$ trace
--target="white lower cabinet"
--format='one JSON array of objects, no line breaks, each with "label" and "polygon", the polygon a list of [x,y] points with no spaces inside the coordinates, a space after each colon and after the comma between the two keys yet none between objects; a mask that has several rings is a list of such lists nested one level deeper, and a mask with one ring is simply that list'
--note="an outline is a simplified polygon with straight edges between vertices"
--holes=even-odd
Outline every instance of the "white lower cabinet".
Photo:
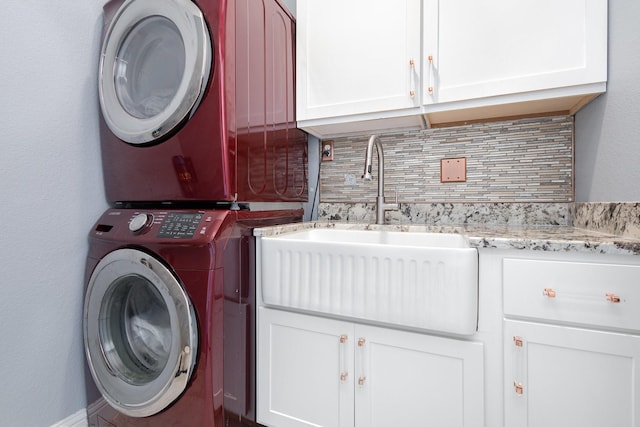
[{"label": "white lower cabinet", "polygon": [[[353,326],[348,323],[331,320],[327,320],[275,310],[258,308],[258,366],[257,370],[258,408],[258,422],[270,426],[344,426],[353,425],[354,410],[353,403],[353,350],[341,341],[341,336],[352,331]],[[347,380],[341,380],[342,374],[347,375]]]},{"label": "white lower cabinet", "polygon": [[621,262],[603,256],[596,260],[556,259],[526,259],[506,257],[503,264],[504,286],[504,376],[505,426],[540,427],[639,427],[640,421],[640,267],[633,256]]},{"label": "white lower cabinet", "polygon": [[505,426],[540,427],[565,427],[569,426],[592,427],[637,427],[640,422],[640,337],[626,334],[507,320],[505,326]]},{"label": "white lower cabinet", "polygon": [[276,427],[299,426],[381,427],[398,426],[484,426],[484,392],[483,343],[396,330],[260,307],[258,317],[258,423]]}]

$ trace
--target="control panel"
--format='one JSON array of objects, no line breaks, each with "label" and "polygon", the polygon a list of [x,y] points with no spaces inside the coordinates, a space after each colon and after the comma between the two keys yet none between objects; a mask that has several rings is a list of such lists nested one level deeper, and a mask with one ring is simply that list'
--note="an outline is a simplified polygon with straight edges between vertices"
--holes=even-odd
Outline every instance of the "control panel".
[{"label": "control panel", "polygon": [[95,236],[111,239],[125,239],[135,237],[135,243],[150,242],[156,239],[184,240],[212,236],[216,233],[217,229],[231,212],[227,210],[195,210],[173,211],[152,209],[144,211],[140,210],[110,209],[102,217],[96,225],[94,230]]},{"label": "control panel", "polygon": [[203,213],[194,213],[172,212],[167,214],[157,234],[157,238],[184,238],[186,239],[193,238],[196,234],[199,225],[204,215]]}]

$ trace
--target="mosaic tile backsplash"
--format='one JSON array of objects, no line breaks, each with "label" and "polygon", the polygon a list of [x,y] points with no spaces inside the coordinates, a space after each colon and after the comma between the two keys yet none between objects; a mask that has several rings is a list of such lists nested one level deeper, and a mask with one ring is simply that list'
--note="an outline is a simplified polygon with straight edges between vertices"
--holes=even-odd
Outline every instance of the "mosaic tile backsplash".
[{"label": "mosaic tile backsplash", "polygon": [[[390,202],[396,197],[401,203],[436,203],[485,202],[567,203],[573,201],[573,118],[569,116],[556,116],[487,123],[480,123],[454,127],[378,134],[383,145],[385,160],[385,195]],[[364,167],[366,144],[371,135],[363,135],[334,138],[334,161],[322,162],[320,170],[320,201],[324,203],[359,203],[374,202],[377,191],[377,160],[374,153],[373,181],[366,182],[361,179]],[[440,183],[440,159],[466,157],[466,182]]]}]

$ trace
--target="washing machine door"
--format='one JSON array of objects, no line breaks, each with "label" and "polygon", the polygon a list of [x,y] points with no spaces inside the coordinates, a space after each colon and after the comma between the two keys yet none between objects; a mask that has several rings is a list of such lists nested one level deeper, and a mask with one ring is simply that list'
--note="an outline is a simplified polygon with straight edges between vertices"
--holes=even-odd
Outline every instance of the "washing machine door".
[{"label": "washing machine door", "polygon": [[138,417],[153,415],[171,404],[185,389],[193,370],[197,353],[197,329],[194,311],[191,302],[177,278],[159,260],[144,252],[133,249],[121,249],[110,253],[99,262],[91,275],[85,298],[84,313],[84,344],[89,367],[98,389],[109,404],[126,415]]},{"label": "washing machine door", "polygon": [[131,144],[143,144],[161,141],[163,137],[179,126],[194,113],[204,93],[211,69],[212,59],[211,42],[203,14],[191,0],[126,0],[118,10],[112,20],[103,40],[99,70],[99,95],[102,114],[109,129],[119,138]]}]

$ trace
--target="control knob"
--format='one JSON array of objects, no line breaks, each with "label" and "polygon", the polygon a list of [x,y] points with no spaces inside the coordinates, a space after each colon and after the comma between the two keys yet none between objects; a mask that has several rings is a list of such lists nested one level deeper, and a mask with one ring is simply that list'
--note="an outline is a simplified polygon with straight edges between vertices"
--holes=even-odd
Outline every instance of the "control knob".
[{"label": "control knob", "polygon": [[151,224],[153,219],[152,215],[144,213],[140,213],[132,218],[129,224],[129,230],[133,233],[138,233],[140,232]]}]

